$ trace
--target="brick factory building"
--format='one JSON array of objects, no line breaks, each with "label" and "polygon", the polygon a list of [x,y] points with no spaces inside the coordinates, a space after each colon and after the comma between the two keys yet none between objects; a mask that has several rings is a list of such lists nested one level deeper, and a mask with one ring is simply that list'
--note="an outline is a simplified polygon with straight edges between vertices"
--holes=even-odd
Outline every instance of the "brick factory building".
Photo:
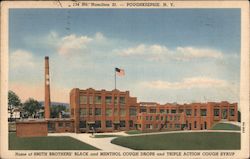
[{"label": "brick factory building", "polygon": [[124,92],[120,92],[119,90],[108,91],[104,90],[100,90],[98,91],[91,88],[86,90],[81,90],[77,88],[71,90],[70,95],[71,117],[75,122],[75,132],[79,133],[80,132],[85,132],[92,131],[92,128],[99,132],[108,132],[122,130],[126,130],[135,129],[135,125],[137,120],[137,113],[139,110],[139,105],[137,102],[137,98],[129,96],[129,91]]},{"label": "brick factory building", "polygon": [[98,132],[108,132],[126,130],[132,130],[137,129],[142,131],[183,130],[183,129],[196,130],[208,129],[212,127],[212,125],[220,121],[237,121],[237,103],[233,103],[231,104],[225,101],[218,103],[214,102],[185,104],[167,104],[161,105],[157,103],[147,102],[142,102],[138,103],[136,97],[130,97],[129,92],[130,91],[122,92],[116,89],[111,91],[101,90],[95,90],[91,88],[83,90],[76,88],[71,90],[70,95],[71,117],[74,121],[74,128],[76,133],[92,131],[93,127]]},{"label": "brick factory building", "polygon": [[50,118],[50,108],[51,104],[50,93],[49,59],[46,55],[45,60],[45,84],[44,82],[45,90],[45,118],[42,120],[21,120],[16,122],[16,126],[17,136],[46,136],[48,132],[57,132],[55,133],[72,132],[78,133],[85,132],[108,132],[129,130],[154,131],[184,130],[182,129],[196,130],[209,129],[214,124],[221,121],[237,121],[238,117],[238,108],[237,103],[229,103],[225,101],[218,103],[213,102],[203,103],[181,104],[166,104],[162,105],[157,103],[149,102],[137,102],[137,97],[130,97],[129,91],[125,91],[125,92],[115,89],[111,91],[101,90],[96,90],[91,88],[84,90],[80,90],[79,88],[75,88],[70,91],[70,108],[71,118]]},{"label": "brick factory building", "polygon": [[219,103],[213,102],[203,103],[181,104],[183,105],[177,104],[168,104],[162,105],[155,103],[140,103],[140,111],[137,115],[137,128],[142,131],[153,130],[181,130],[185,129],[192,130],[198,130],[209,129],[216,123],[220,121],[237,121],[238,117],[237,116],[237,103],[233,103],[231,104],[224,101]]}]

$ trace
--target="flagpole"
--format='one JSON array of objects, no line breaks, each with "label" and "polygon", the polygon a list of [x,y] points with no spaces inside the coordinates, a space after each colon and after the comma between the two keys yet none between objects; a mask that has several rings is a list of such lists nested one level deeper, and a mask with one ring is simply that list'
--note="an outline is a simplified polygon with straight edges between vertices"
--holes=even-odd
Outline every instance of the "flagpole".
[{"label": "flagpole", "polygon": [[114,69],[115,79],[115,90],[116,88],[116,68]]}]

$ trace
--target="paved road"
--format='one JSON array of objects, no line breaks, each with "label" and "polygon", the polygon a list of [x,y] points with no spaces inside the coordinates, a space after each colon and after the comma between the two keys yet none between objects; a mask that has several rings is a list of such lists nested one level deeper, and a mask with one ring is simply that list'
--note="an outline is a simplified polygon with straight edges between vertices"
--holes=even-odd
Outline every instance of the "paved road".
[{"label": "paved road", "polygon": [[[69,136],[86,143],[91,145],[102,150],[111,151],[133,151],[133,150],[128,148],[113,144],[111,142],[112,138],[113,139],[117,137],[99,138],[95,138],[91,137],[91,134],[83,133],[79,134],[73,133],[50,133],[47,135],[52,136]],[[162,132],[146,133],[129,135],[123,132],[122,132],[102,133],[98,135],[114,135],[131,136],[152,135],[157,134],[162,134],[179,133],[198,132],[231,132],[240,133],[240,131],[222,130],[184,130],[180,131],[170,131]]]}]

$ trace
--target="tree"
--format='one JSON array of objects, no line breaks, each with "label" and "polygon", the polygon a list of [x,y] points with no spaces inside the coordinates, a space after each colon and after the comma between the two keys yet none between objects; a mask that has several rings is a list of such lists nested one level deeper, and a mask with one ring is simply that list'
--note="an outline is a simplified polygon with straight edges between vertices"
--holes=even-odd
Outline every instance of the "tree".
[{"label": "tree", "polygon": [[28,114],[28,116],[31,116],[36,114],[39,109],[41,109],[41,104],[36,100],[32,98],[29,98],[28,101],[27,99],[23,105],[24,106],[23,108]]},{"label": "tree", "polygon": [[21,106],[21,101],[17,95],[16,94],[16,93],[10,90],[8,93],[8,105],[9,109],[11,107],[17,107]]},{"label": "tree", "polygon": [[16,93],[10,90],[8,92],[8,109],[10,113],[10,119],[12,122],[13,112],[14,108],[20,108],[20,107],[22,104],[20,99],[16,94]]},{"label": "tree", "polygon": [[66,106],[62,105],[54,105],[50,107],[50,114],[51,118],[58,118],[59,117],[59,113],[63,112],[61,111],[66,111]]}]

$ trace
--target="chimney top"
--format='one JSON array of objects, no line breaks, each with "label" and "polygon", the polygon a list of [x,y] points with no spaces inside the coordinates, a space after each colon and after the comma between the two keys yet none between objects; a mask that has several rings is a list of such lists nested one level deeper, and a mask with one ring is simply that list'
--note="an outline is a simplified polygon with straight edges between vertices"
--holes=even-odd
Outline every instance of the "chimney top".
[{"label": "chimney top", "polygon": [[47,56],[45,56],[45,59],[49,59],[49,57]]}]

